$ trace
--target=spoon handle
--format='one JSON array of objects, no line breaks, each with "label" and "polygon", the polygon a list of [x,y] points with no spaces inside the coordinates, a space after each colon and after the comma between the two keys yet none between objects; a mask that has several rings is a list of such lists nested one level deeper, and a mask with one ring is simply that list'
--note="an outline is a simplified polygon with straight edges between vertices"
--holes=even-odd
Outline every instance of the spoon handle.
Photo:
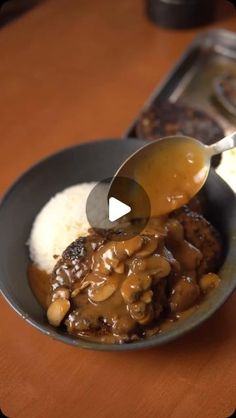
[{"label": "spoon handle", "polygon": [[209,155],[212,156],[221,153],[225,151],[233,148],[236,147],[236,132],[233,132],[233,133],[225,137],[219,141],[207,147],[209,152]]}]

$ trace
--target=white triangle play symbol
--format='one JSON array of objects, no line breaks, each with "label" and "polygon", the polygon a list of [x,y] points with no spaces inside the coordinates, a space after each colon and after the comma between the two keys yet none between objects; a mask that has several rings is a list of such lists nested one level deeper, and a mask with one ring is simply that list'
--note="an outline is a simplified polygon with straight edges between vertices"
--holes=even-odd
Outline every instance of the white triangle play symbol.
[{"label": "white triangle play symbol", "polygon": [[110,222],[114,222],[128,213],[131,212],[131,207],[127,205],[119,200],[113,197],[112,197],[110,198],[109,199],[109,220]]}]

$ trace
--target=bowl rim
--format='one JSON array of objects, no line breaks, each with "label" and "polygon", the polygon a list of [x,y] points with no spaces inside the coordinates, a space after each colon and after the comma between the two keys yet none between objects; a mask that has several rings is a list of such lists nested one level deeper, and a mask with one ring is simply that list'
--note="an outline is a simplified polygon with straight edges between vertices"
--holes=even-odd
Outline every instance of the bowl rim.
[{"label": "bowl rim", "polygon": [[[225,291],[222,297],[217,299],[214,304],[210,304],[209,308],[203,313],[201,317],[194,321],[195,315],[190,315],[187,319],[186,323],[181,322],[182,325],[181,329],[177,328],[173,329],[166,333],[160,333],[146,339],[137,341],[127,344],[112,344],[96,342],[74,337],[68,334],[61,333],[57,332],[55,328],[51,327],[47,324],[43,325],[29,316],[18,304],[11,295],[0,279],[0,291],[3,297],[17,314],[29,324],[44,334],[63,343],[74,346],[78,348],[84,348],[99,351],[112,351],[116,352],[125,351],[130,351],[151,348],[171,342],[176,339],[193,330],[199,326],[213,315],[226,301],[236,288],[236,275],[235,279]],[[37,168],[41,165],[62,154],[65,152],[96,144],[103,145],[107,143],[121,142],[124,144],[136,141],[137,144],[144,144],[147,142],[140,139],[134,138],[128,139],[119,138],[115,139],[99,139],[84,142],[60,149],[60,150],[45,157],[30,166],[21,174],[15,180],[6,191],[3,195],[0,201],[0,210],[7,200],[18,186],[27,176],[31,174],[31,171]],[[229,257],[236,257],[236,249],[229,245],[229,250],[227,254],[222,267],[226,264]],[[230,187],[212,168],[211,170],[220,182],[221,182],[234,194],[233,190]],[[232,242],[235,237],[231,237]],[[36,299],[34,303],[38,303]]]}]

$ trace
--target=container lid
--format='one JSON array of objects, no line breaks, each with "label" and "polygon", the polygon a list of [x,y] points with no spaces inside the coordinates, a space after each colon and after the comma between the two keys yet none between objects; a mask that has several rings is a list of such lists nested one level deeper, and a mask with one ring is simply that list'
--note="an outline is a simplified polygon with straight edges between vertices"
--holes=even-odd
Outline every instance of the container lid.
[{"label": "container lid", "polygon": [[189,28],[206,24],[213,20],[214,16],[215,8],[215,0],[147,0],[147,13],[150,19],[154,22],[164,27],[175,28]]}]

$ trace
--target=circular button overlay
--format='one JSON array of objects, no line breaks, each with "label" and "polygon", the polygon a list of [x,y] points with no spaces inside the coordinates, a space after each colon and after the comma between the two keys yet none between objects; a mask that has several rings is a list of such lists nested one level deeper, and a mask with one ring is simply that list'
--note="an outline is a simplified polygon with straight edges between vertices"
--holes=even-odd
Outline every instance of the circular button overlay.
[{"label": "circular button overlay", "polygon": [[148,221],[150,216],[150,202],[147,194],[141,185],[132,179],[125,177],[118,177],[112,178],[107,178],[99,182],[92,190],[87,198],[86,207],[86,213],[88,221],[91,227],[95,232],[112,240],[119,241],[130,239],[135,236],[141,233]]}]

